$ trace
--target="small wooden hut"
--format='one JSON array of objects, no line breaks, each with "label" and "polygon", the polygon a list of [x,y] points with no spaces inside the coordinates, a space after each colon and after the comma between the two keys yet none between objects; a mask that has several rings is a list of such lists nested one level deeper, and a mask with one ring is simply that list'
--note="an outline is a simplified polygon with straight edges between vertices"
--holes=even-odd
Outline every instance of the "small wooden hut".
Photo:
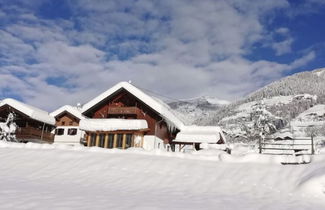
[{"label": "small wooden hut", "polygon": [[226,140],[221,128],[217,126],[199,126],[194,125],[190,126],[184,126],[181,131],[177,133],[176,137],[173,141],[173,142],[176,146],[176,150],[183,151],[188,147],[192,150],[199,150],[203,148],[220,148],[223,150],[227,149],[226,148],[225,143],[226,145]]}]

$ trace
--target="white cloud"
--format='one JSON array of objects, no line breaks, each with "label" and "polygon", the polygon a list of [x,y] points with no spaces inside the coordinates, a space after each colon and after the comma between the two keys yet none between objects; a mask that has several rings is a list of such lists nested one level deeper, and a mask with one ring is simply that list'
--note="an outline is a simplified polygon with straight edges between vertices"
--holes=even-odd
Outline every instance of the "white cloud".
[{"label": "white cloud", "polygon": [[[275,54],[278,56],[285,55],[283,54],[291,53],[292,49],[292,45],[294,41],[295,40],[291,37],[289,29],[284,27],[282,27],[277,29],[276,29],[274,33],[271,33],[272,38],[271,38],[273,41],[269,43],[266,43],[266,46],[270,46],[274,51],[275,49]],[[282,41],[274,41],[275,37],[276,37],[279,39],[280,36],[281,40]]]},{"label": "white cloud", "polygon": [[308,53],[302,57],[294,61],[293,61],[291,65],[292,65],[291,69],[294,69],[305,65],[309,62],[313,60],[316,56],[315,52],[313,51],[312,51]]},{"label": "white cloud", "polygon": [[1,30],[0,31],[0,38],[1,42],[0,43],[0,47],[1,51],[0,62],[11,64],[14,63],[18,63],[22,64],[26,61],[24,60],[31,58],[34,52],[34,48],[31,45],[27,44],[17,37],[5,31]]},{"label": "white cloud", "polygon": [[274,31],[278,34],[284,35],[288,35],[289,33],[289,29],[284,27],[282,27],[277,29]]},{"label": "white cloud", "polygon": [[[172,0],[160,1],[141,0],[137,1],[98,1],[82,0],[72,2],[78,5],[72,5],[73,18],[66,20],[55,20],[41,19],[31,10],[21,12],[17,17],[19,21],[9,24],[0,33],[1,38],[7,42],[0,42],[0,51],[8,55],[2,60],[8,64],[0,66],[1,90],[8,89],[13,93],[19,95],[27,102],[40,107],[52,110],[63,104],[83,103],[122,80],[132,80],[135,85],[175,98],[193,97],[199,95],[212,95],[231,100],[242,96],[275,79],[282,77],[283,73],[304,65],[316,56],[313,52],[298,58],[290,64],[282,64],[265,60],[251,61],[245,57],[256,42],[269,41],[268,47],[275,49],[278,55],[290,52],[291,43],[288,29],[281,28],[276,31],[287,39],[282,42],[275,43],[265,35],[269,33],[262,20],[275,9],[288,7],[287,1],[278,0],[248,2],[236,0],[228,1],[176,1]],[[38,6],[30,4],[31,9]],[[48,82],[52,79],[59,81]],[[12,87],[8,84],[17,84]]]},{"label": "white cloud", "polygon": [[291,46],[293,42],[293,38],[289,38],[283,41],[272,43],[271,47],[275,50],[276,54],[277,55],[279,56],[284,54],[292,52],[291,51]]},{"label": "white cloud", "polygon": [[25,41],[47,42],[49,41],[58,40],[67,41],[67,39],[64,35],[63,33],[64,33],[62,29],[57,27],[51,27],[38,25],[34,26],[16,24],[6,28],[6,31],[20,38]]}]

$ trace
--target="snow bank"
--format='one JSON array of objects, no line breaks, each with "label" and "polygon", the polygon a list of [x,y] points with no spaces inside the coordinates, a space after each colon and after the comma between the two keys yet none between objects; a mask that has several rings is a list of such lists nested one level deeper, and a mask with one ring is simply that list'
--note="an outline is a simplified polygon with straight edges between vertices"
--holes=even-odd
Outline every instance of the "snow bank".
[{"label": "snow bank", "polygon": [[27,104],[20,102],[14,99],[8,98],[6,98],[0,102],[0,107],[5,106],[3,105],[8,105],[21,112],[33,119],[38,121],[46,123],[51,125],[55,125],[55,121],[54,117],[50,116],[48,112],[45,111]]},{"label": "snow bank", "polygon": [[[146,155],[150,155],[166,157],[170,157],[186,159],[203,160],[207,160],[219,162],[232,163],[248,163],[269,164],[273,164],[280,165],[281,163],[294,162],[310,161],[309,156],[278,155],[279,156],[262,154],[258,154],[256,149],[252,147],[238,146],[229,146],[232,148],[231,155],[222,150],[216,149],[205,149],[198,151],[194,151],[185,153],[177,152],[167,152],[159,149],[148,151],[141,148],[131,148],[126,150],[114,149],[108,149],[97,147],[85,147],[81,145],[73,145],[51,144],[44,144],[32,143],[30,142],[26,144],[10,142],[6,142],[0,141],[0,148],[10,148],[52,150],[67,150],[88,152],[111,153],[131,154]],[[316,156],[318,161],[325,160],[325,154]]]},{"label": "snow bank", "polygon": [[323,165],[323,167],[308,171],[304,175],[298,185],[300,191],[305,193],[312,194],[325,200],[325,168]]},{"label": "snow bank", "polygon": [[82,130],[89,131],[107,131],[126,130],[136,130],[147,129],[148,127],[146,120],[130,119],[82,119],[79,124],[79,128]]},{"label": "snow bank", "polygon": [[[247,154],[242,156],[231,156],[220,151],[202,151],[191,154],[177,153],[168,153],[161,151],[147,152],[134,148],[126,150],[61,146],[55,145],[0,143],[0,209],[155,209],[240,209],[260,209],[267,210],[290,209],[325,209],[325,196],[322,192],[322,178],[325,166],[324,156],[316,156],[320,159],[308,165],[293,165],[285,166],[278,164],[257,164],[256,160],[262,160],[261,155],[248,153],[252,150],[247,147]],[[223,161],[212,159],[217,157]]]}]

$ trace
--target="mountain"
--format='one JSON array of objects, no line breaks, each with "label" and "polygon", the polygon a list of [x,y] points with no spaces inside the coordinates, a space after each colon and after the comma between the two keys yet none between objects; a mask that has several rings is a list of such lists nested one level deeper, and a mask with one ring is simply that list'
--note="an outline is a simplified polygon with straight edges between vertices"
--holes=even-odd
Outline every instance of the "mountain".
[{"label": "mountain", "polygon": [[276,96],[285,96],[302,94],[306,94],[317,95],[319,103],[325,103],[325,68],[321,68],[312,71],[308,71],[295,74],[284,78],[274,82],[254,92],[247,97],[244,101],[259,100],[264,98],[268,98]]},{"label": "mountain", "polygon": [[195,123],[196,120],[202,117],[204,118],[209,116],[216,112],[218,110],[223,106],[230,104],[230,102],[225,100],[221,100],[217,98],[208,96],[203,96],[196,98],[179,100],[170,102],[168,104],[172,109],[177,116],[185,122],[185,124],[190,124]]},{"label": "mountain", "polygon": [[[247,137],[247,132],[242,128],[253,127],[252,116],[254,110],[254,106],[262,101],[265,106],[266,111],[271,114],[270,118],[278,130],[285,128],[289,128],[294,131],[297,135],[307,135],[308,127],[315,126],[325,125],[325,115],[320,115],[319,107],[317,113],[308,110],[317,105],[325,104],[325,68],[302,72],[283,78],[268,85],[250,94],[241,100],[229,104],[215,103],[215,104],[208,100],[209,97],[204,97],[193,100],[174,102],[169,105],[178,112],[182,113],[183,116],[189,115],[189,122],[200,125],[218,125],[222,126],[231,138],[240,136]],[[301,117],[304,112],[309,113],[309,117]],[[311,115],[315,115],[315,117],[310,117]]]}]

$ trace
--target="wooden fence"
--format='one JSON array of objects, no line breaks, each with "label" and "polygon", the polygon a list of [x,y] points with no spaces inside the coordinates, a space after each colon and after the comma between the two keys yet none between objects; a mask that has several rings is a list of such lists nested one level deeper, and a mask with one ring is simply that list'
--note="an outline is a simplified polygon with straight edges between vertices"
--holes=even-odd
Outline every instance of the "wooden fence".
[{"label": "wooden fence", "polygon": [[314,155],[315,151],[314,138],[312,137],[309,138],[305,137],[303,138],[298,138],[283,140],[277,140],[269,138],[265,138],[264,140],[260,139],[259,142],[259,153],[263,154],[284,155],[300,155],[305,154]]}]

